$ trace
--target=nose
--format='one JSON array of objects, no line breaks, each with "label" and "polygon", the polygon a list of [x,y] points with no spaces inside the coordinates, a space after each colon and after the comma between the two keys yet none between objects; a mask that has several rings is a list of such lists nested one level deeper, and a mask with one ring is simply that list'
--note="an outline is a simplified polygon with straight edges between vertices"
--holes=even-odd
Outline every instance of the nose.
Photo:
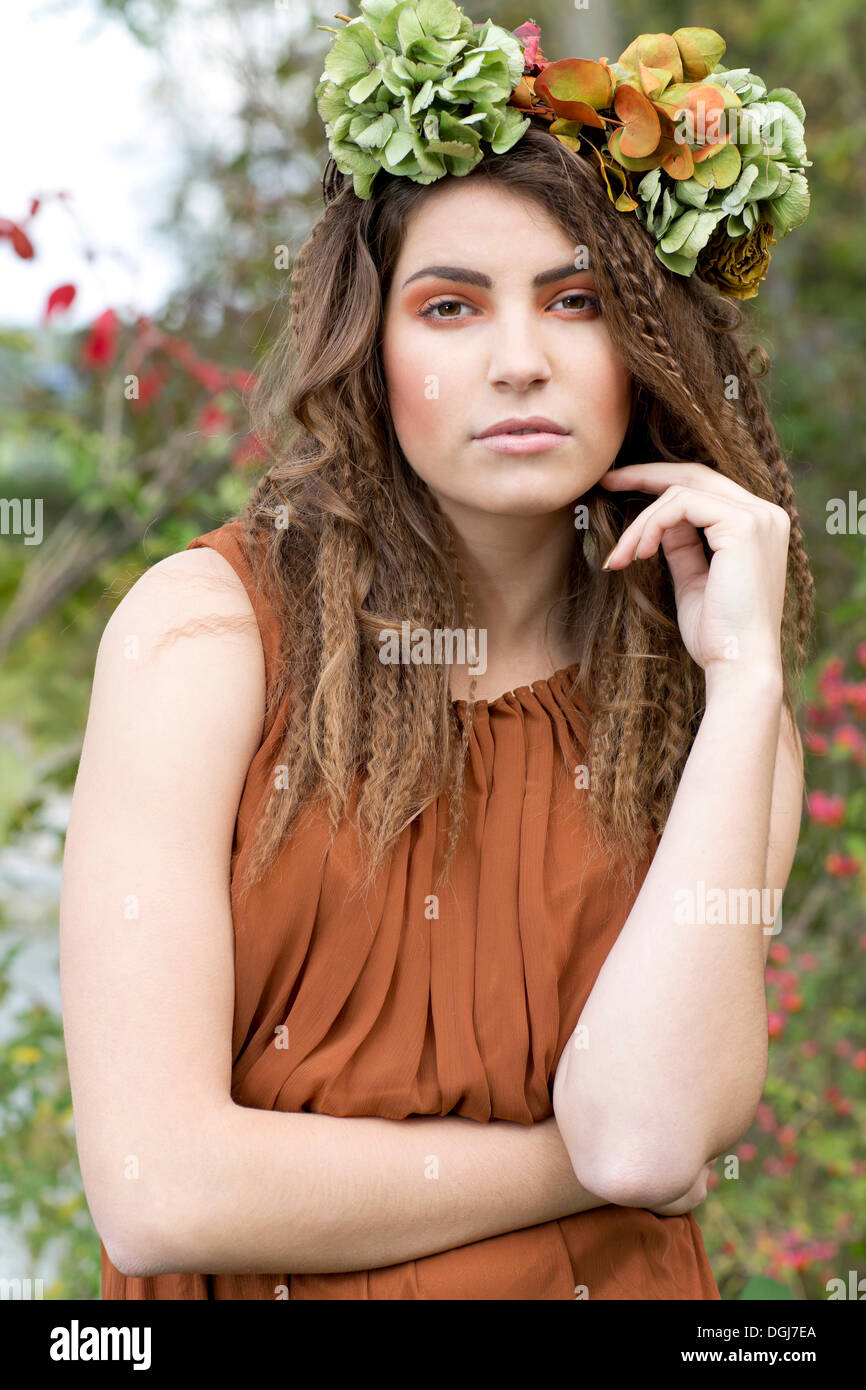
[{"label": "nose", "polygon": [[516,308],[511,312],[503,313],[492,327],[490,336],[488,382],[494,386],[505,386],[522,391],[533,385],[545,383],[551,376],[551,366],[543,341],[543,334],[534,308]]}]

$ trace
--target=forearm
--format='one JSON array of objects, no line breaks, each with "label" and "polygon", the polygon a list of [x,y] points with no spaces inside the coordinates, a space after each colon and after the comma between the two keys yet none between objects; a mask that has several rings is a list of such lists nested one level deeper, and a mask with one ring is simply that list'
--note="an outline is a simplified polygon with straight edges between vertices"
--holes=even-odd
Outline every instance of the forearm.
[{"label": "forearm", "polygon": [[[627,920],[602,967],[579,1020],[589,1046],[566,1046],[554,1090],[554,1110],[578,1175],[603,1190],[601,1175],[618,1174],[621,1191],[644,1184],[659,1193],[659,1176],[686,1190],[705,1161],[737,1140],[750,1124],[766,1077],[767,1043],[762,904],[774,769],[782,703],[781,677],[773,671],[738,682],[733,676],[708,686],[706,711],[692,747],[656,854]],[[722,901],[728,920],[713,920],[714,902]],[[704,884],[707,922],[691,906],[703,896]],[[754,917],[742,909],[747,902],[758,908]],[[736,892],[755,889],[750,899]]]},{"label": "forearm", "polygon": [[184,1155],[173,1163],[168,1200],[153,1203],[163,1213],[163,1229],[146,1256],[147,1239],[128,1255],[138,1272],[293,1273],[353,1271],[399,1263],[606,1204],[579,1184],[554,1120],[529,1126],[501,1121],[480,1124],[458,1117],[410,1117],[400,1120],[262,1111],[229,1104],[214,1113],[190,1140]]}]

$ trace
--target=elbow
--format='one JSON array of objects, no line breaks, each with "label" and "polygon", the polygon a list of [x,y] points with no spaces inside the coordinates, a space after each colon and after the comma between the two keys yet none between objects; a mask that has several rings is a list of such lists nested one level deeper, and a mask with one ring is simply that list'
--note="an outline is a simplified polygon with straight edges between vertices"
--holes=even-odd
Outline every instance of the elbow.
[{"label": "elbow", "polygon": [[136,1232],[126,1231],[119,1235],[113,1231],[101,1231],[100,1235],[108,1258],[117,1271],[125,1277],[138,1278],[154,1277],[161,1274],[179,1272],[176,1256],[168,1257],[168,1253],[155,1231],[151,1230]]},{"label": "elbow", "polygon": [[212,1189],[204,1156],[213,1154],[219,1135],[211,1130],[212,1114],[222,1118],[222,1110],[202,1111],[190,1125],[182,1146],[161,1133],[152,1139],[145,1154],[140,1155],[140,1171],[135,1178],[118,1175],[116,1164],[108,1164],[104,1152],[82,1172],[90,1210],[108,1258],[121,1275],[132,1278],[150,1278],[170,1274],[197,1273],[207,1269],[210,1257],[207,1237],[214,1224]]},{"label": "elbow", "polygon": [[663,1164],[652,1158],[634,1154],[617,1163],[612,1161],[575,1170],[579,1182],[596,1196],[615,1206],[653,1208],[669,1204],[680,1199],[695,1185],[703,1165],[685,1166],[680,1162]]},{"label": "elbow", "polygon": [[[122,1213],[106,1201],[98,1205],[99,1218],[96,1223],[107,1257],[120,1274],[132,1278],[147,1278],[196,1270],[189,1261],[190,1245],[188,1233],[192,1225],[188,1203],[182,1193],[174,1188],[168,1192],[161,1187],[148,1194],[147,1201],[135,1202],[135,1212],[125,1203]],[[92,1215],[96,1214],[90,1201]]]},{"label": "elbow", "polygon": [[614,1205],[634,1207],[665,1205],[679,1199],[693,1187],[707,1159],[704,1149],[680,1135],[676,1143],[671,1143],[670,1136],[659,1136],[654,1142],[647,1131],[635,1130],[613,1134],[603,1130],[599,1124],[574,1124],[571,1119],[564,1124],[557,1116],[561,1136],[568,1150],[577,1179],[590,1193]]},{"label": "elbow", "polygon": [[683,1162],[683,1155],[677,1155],[676,1162],[669,1154],[663,1162],[657,1155],[649,1155],[623,1143],[615,1156],[595,1158],[574,1163],[574,1173],[582,1187],[616,1207],[664,1207],[671,1202],[676,1202],[694,1187],[703,1166],[702,1162]]}]

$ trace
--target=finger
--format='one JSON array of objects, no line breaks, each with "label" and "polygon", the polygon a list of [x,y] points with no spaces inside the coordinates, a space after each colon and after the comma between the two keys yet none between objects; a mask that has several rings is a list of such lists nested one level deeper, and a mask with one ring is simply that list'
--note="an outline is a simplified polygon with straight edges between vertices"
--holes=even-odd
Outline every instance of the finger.
[{"label": "finger", "polygon": [[712,527],[723,520],[735,526],[745,510],[740,504],[726,497],[677,486],[651,504],[627,527],[605,562],[603,568],[624,568],[636,558],[647,558],[657,550],[663,531],[681,521],[691,522],[692,526],[703,528],[711,548],[718,548],[719,542],[713,545]]},{"label": "finger", "polygon": [[670,572],[674,591],[675,602],[679,605],[685,586],[699,577],[705,582],[709,572],[709,566],[699,532],[691,523],[683,521],[662,532],[661,542]]},{"label": "finger", "polygon": [[618,489],[662,493],[667,487],[677,484],[707,491],[745,503],[758,504],[763,500],[727,476],[699,462],[671,463],[664,461],[654,461],[649,463],[631,464],[609,470],[598,480],[601,485],[612,490]]}]

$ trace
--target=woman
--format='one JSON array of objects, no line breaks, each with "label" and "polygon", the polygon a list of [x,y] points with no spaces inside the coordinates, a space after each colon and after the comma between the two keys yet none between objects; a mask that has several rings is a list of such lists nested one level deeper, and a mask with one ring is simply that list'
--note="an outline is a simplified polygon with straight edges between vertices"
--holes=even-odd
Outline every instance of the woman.
[{"label": "woman", "polygon": [[[789,685],[804,660],[812,588],[785,463],[737,336],[738,311],[698,280],[666,271],[641,226],[615,208],[593,165],[533,125],[515,146],[430,185],[383,177],[364,202],[336,177],[329,203],[295,262],[291,318],[259,382],[255,417],[276,458],[239,517],[150,568],[124,598],[104,629],[67,841],[62,908],[63,1002],[81,1168],[102,1245],[104,1298],[513,1299],[719,1299],[693,1208],[704,1199],[709,1168],[750,1126],[766,1072],[765,918],[726,923],[674,905],[699,882],[729,892],[785,888],[797,840],[803,772]],[[452,663],[381,657],[407,620],[413,637],[449,628],[476,637]],[[529,420],[530,436],[502,433]]]}]

